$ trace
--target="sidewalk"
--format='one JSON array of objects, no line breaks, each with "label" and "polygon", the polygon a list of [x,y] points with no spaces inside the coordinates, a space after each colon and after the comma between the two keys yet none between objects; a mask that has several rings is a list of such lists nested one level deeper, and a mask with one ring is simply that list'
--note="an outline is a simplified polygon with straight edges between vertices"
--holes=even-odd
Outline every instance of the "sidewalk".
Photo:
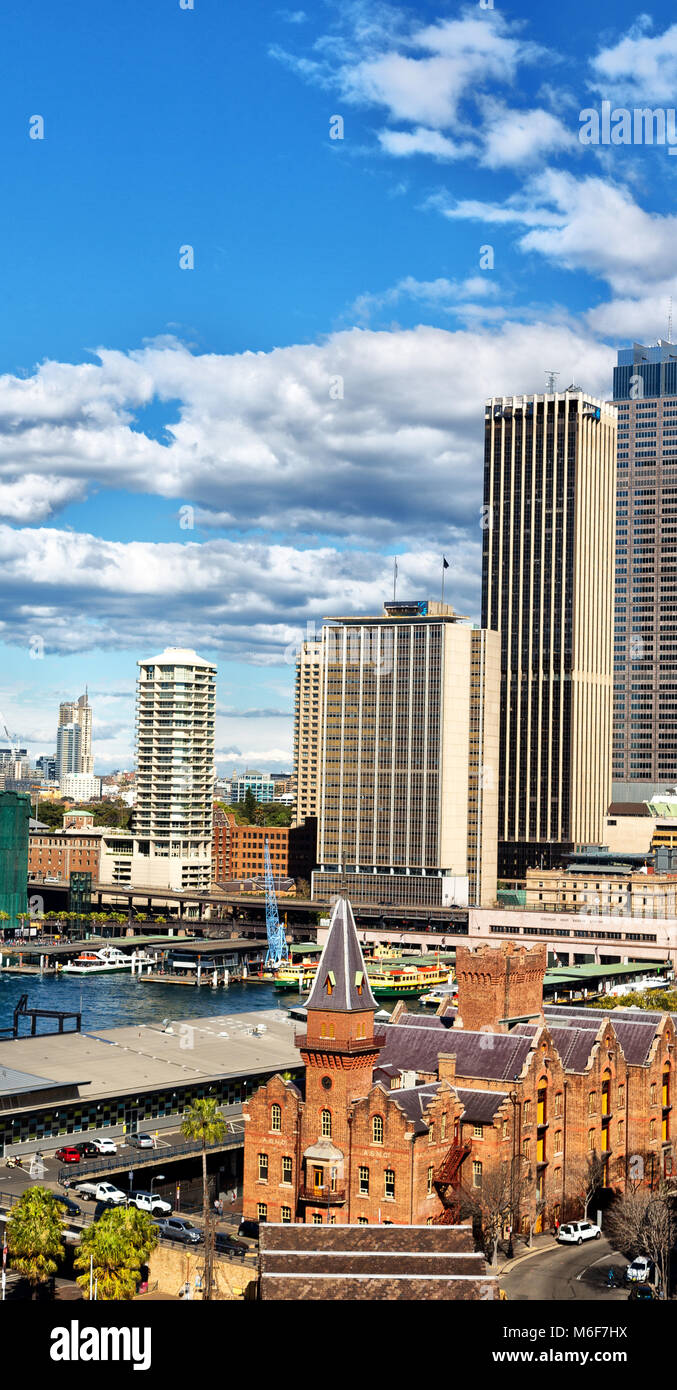
[{"label": "sidewalk", "polygon": [[511,1268],[521,1261],[534,1255],[557,1247],[557,1241],[554,1235],[548,1232],[533,1236],[530,1248],[522,1238],[518,1238],[514,1243],[514,1257],[510,1260],[505,1251],[499,1248],[498,1257],[497,1271],[500,1275],[507,1268]]}]

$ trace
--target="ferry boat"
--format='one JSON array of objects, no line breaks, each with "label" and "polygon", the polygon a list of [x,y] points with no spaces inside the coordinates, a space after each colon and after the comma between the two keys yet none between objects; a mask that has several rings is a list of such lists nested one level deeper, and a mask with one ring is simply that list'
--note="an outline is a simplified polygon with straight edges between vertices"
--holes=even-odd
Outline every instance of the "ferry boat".
[{"label": "ferry boat", "polygon": [[369,983],[374,997],[417,998],[426,993],[433,987],[448,984],[450,988],[452,979],[448,965],[438,961],[421,963],[411,960],[399,960],[368,968]]},{"label": "ferry boat", "polygon": [[127,971],[131,971],[133,963],[131,955],[126,954],[115,947],[106,947],[94,952],[83,952],[72,961],[62,966],[62,973],[82,976],[94,974]]},{"label": "ferry boat", "polygon": [[318,964],[317,960],[307,959],[298,964],[284,966],[279,969],[274,977],[274,989],[278,991],[293,991],[302,993],[310,990],[316,975]]}]

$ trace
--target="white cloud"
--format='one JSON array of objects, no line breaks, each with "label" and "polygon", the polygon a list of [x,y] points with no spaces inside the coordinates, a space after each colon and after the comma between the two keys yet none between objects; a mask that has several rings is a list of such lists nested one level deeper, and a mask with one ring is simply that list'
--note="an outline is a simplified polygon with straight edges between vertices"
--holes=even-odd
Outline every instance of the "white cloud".
[{"label": "white cloud", "polygon": [[639,17],[627,34],[613,46],[602,48],[590,62],[594,74],[593,85],[599,90],[602,97],[629,106],[644,102],[655,104],[664,103],[675,106],[677,98],[677,24],[673,24],[661,34],[652,35],[653,20],[645,14]]},{"label": "white cloud", "polygon": [[534,163],[544,154],[551,155],[561,150],[579,153],[581,149],[577,136],[555,116],[541,108],[524,111],[511,110],[501,103],[490,102],[485,108],[484,147],[481,162],[490,168],[517,167]]},{"label": "white cloud", "polygon": [[403,158],[419,155],[428,155],[439,161],[452,161],[466,158],[476,150],[476,144],[469,141],[455,141],[438,131],[418,125],[413,131],[404,131],[389,129],[384,129],[378,132],[379,143],[385,152],[396,157]]}]

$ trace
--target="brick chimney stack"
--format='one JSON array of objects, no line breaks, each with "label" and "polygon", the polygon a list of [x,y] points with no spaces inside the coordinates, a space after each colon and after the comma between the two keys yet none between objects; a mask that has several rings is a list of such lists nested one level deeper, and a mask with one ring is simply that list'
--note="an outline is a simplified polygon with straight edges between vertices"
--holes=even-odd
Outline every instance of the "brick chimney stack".
[{"label": "brick chimney stack", "polygon": [[526,948],[508,940],[496,947],[483,945],[473,949],[459,943],[456,953],[456,972],[458,988],[458,1011],[455,1026],[471,1031],[508,1032],[513,1023],[519,1020],[543,1021],[543,983],[547,962],[547,949],[545,943]]}]

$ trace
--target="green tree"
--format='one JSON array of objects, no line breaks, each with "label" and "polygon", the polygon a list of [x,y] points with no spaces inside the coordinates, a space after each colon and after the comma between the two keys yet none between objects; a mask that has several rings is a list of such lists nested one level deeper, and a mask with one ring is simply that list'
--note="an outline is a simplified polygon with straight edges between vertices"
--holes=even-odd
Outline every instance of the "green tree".
[{"label": "green tree", "polygon": [[259,807],[259,804],[251,788],[247,788],[245,794],[243,806],[246,820],[246,823],[252,824],[257,822],[256,818]]},{"label": "green tree", "polygon": [[149,1215],[130,1206],[113,1208],[107,1211],[84,1232],[74,1260],[75,1268],[81,1271],[76,1280],[88,1299],[91,1279],[92,1289],[96,1286],[97,1300],[131,1300],[136,1292],[140,1277],[141,1268],[158,1242],[158,1232]]},{"label": "green tree", "polygon": [[202,1148],[203,1211],[205,1234],[205,1274],[203,1298],[211,1299],[212,1271],[209,1243],[211,1213],[209,1203],[209,1190],[207,1172],[207,1146],[222,1141],[226,1131],[226,1120],[219,1110],[217,1100],[209,1098],[197,1098],[186,1112],[181,1128],[182,1133],[186,1139],[200,1141]]},{"label": "green tree", "polygon": [[13,1268],[26,1276],[30,1283],[34,1294],[39,1287],[46,1284],[56,1273],[59,1261],[64,1257],[62,1212],[52,1193],[43,1187],[35,1187],[26,1191],[12,1208],[7,1219],[7,1242]]}]

